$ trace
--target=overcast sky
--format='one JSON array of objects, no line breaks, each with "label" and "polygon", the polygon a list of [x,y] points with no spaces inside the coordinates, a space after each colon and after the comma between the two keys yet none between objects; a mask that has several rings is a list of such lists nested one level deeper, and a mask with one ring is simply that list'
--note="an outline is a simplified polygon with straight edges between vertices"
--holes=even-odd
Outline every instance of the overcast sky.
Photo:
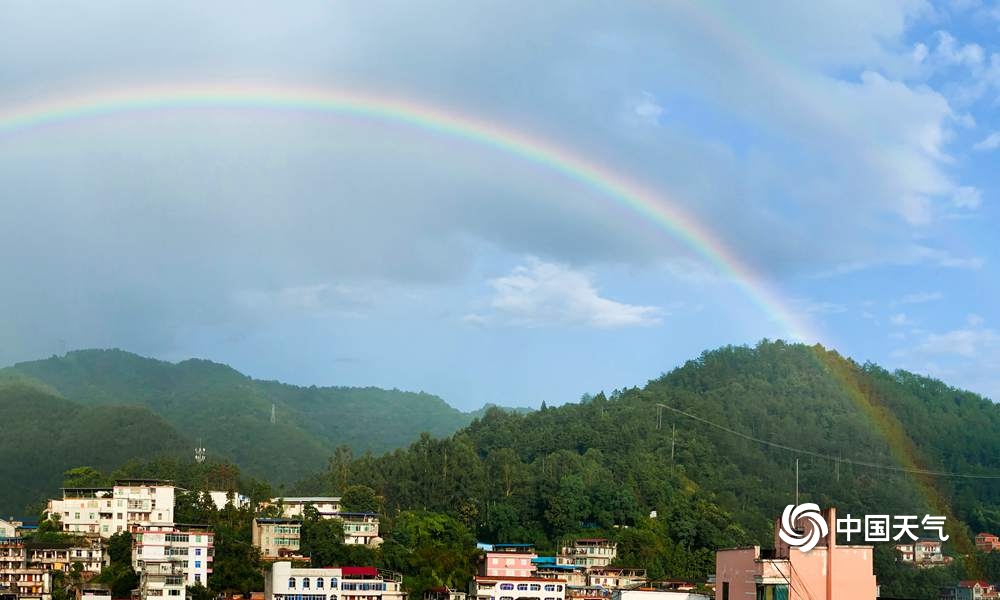
[{"label": "overcast sky", "polygon": [[[991,0],[770,2],[768,11],[746,2],[138,2],[31,2],[6,2],[0,14],[0,117],[42,101],[146,87],[237,85],[251,88],[345,90],[411,101],[545,139],[647,188],[691,215],[759,275],[808,335],[852,357],[929,374],[995,398],[1000,397],[997,201],[1000,152],[1000,5]],[[786,323],[748,297],[744,286],[670,234],[586,186],[514,154],[392,122],[296,110],[250,110],[217,106],[125,112],[0,132],[0,364],[90,347],[117,347],[169,360],[200,357],[226,362],[252,376],[316,385],[373,385],[431,392],[466,410],[487,402],[532,406],[574,401],[583,394],[641,384],[709,348],[793,335]]]}]

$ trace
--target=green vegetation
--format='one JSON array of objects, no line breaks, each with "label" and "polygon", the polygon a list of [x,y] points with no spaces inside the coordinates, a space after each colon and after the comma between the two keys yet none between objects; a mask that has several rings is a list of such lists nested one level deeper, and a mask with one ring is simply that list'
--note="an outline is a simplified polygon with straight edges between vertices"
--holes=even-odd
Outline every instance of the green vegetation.
[{"label": "green vegetation", "polygon": [[[16,447],[0,439],[0,480],[13,482],[14,489],[0,489],[0,511],[20,512],[26,503],[37,503],[56,491],[59,474],[72,465],[87,464],[108,471],[120,465],[121,457],[146,459],[160,452],[191,454],[196,441],[201,441],[213,458],[236,463],[249,473],[279,483],[289,483],[321,468],[338,446],[345,445],[356,453],[381,452],[407,445],[425,431],[437,436],[448,435],[471,422],[478,413],[461,413],[433,395],[375,388],[299,387],[274,382],[254,380],[225,365],[203,360],[189,360],[174,364],[116,350],[86,350],[0,369],[0,408],[11,415],[11,429],[19,431]],[[84,446],[68,454],[39,443],[51,434],[74,439]],[[46,396],[47,408],[23,399],[28,389],[33,394]],[[276,424],[270,424],[272,404],[276,413]],[[125,444],[143,439],[131,449]]]},{"label": "green vegetation", "polygon": [[[57,395],[45,387],[19,380],[0,380],[0,409],[4,415],[0,443],[0,514],[18,514],[30,505],[32,514],[40,513],[42,500],[56,493],[63,483],[63,474],[68,469],[83,464],[107,471],[123,462],[123,457],[149,458],[153,456],[190,453],[191,444],[165,421],[144,407],[81,406]],[[68,482],[74,483],[75,475]]]},{"label": "green vegetation", "polygon": [[[658,425],[658,403],[681,409],[742,433],[819,453],[834,459],[800,456],[802,500],[838,506],[841,514],[947,514],[953,539],[944,547],[951,554],[970,552],[970,530],[1000,530],[1000,487],[993,481],[932,478],[850,464],[849,460],[966,473],[1000,474],[1000,409],[986,399],[919,376],[856,364],[820,347],[764,342],[753,348],[731,346],[707,353],[643,387],[585,397],[582,402],[522,415],[493,410],[447,440],[423,436],[409,448],[380,457],[335,455],[326,471],[304,479],[292,490],[301,494],[343,493],[346,484],[370,486],[382,500],[387,514],[413,509],[448,515],[486,541],[531,541],[543,552],[554,552],[562,540],[578,535],[612,537],[621,543],[620,564],[647,568],[653,578],[703,578],[712,572],[715,548],[752,543],[773,544],[773,520],[795,497],[795,454],[741,438],[662,408]],[[948,569],[905,570],[880,549],[879,573],[893,593],[932,598],[938,581],[988,572],[983,559],[959,560]]]},{"label": "green vegetation", "polygon": [[[771,546],[774,519],[795,497],[795,458],[800,458],[801,500],[837,506],[841,514],[945,514],[950,521],[945,551],[957,558],[948,568],[916,569],[901,563],[890,546],[876,548],[876,569],[886,596],[934,598],[938,586],[977,576],[1000,580],[1000,554],[976,555],[968,542],[973,531],[1000,531],[1000,487],[995,480],[936,477],[862,466],[858,461],[894,466],[987,475],[1000,475],[1000,409],[990,401],[930,379],[853,362],[822,348],[767,341],[754,347],[728,347],[709,352],[642,387],[585,397],[581,402],[524,414],[493,409],[450,437],[439,439],[425,433],[408,447],[380,456],[354,453],[348,445],[335,445],[324,457],[325,467],[291,485],[280,485],[280,473],[266,473],[279,487],[245,476],[237,466],[215,460],[198,466],[188,456],[133,459],[111,475],[170,478],[188,490],[237,489],[257,500],[280,495],[340,494],[350,510],[379,510],[385,542],[377,549],[343,545],[338,524],[307,516],[302,543],[316,565],[371,564],[400,571],[411,591],[442,585],[462,587],[475,568],[475,540],[533,542],[541,553],[551,553],[572,536],[609,537],[619,541],[619,565],[646,568],[652,578],[702,579],[713,571],[715,548],[753,543]],[[195,493],[179,495],[178,521],[210,523],[218,532],[211,592],[246,591],[259,585],[259,559],[249,542],[250,509],[216,509]],[[34,432],[20,441],[65,435],[61,410],[84,410],[42,388],[22,383],[8,385],[4,397]],[[57,474],[84,463],[95,468],[66,471],[66,482],[102,481],[109,461],[59,462]],[[812,457],[761,444],[657,406],[661,404],[690,413],[739,433],[811,451]],[[244,468],[248,475],[259,476],[259,469]],[[103,435],[102,443],[122,435]]]}]

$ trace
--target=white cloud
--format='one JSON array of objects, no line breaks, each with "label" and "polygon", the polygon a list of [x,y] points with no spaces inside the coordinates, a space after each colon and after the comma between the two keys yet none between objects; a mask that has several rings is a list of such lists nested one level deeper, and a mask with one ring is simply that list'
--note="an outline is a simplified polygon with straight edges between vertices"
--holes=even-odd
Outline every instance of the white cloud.
[{"label": "white cloud", "polygon": [[890,316],[889,321],[894,326],[903,326],[908,325],[912,323],[905,313],[897,313]]},{"label": "white cloud", "polygon": [[497,317],[505,323],[531,327],[558,325],[578,325],[600,328],[614,328],[657,325],[661,323],[664,312],[660,307],[632,305],[602,297],[590,278],[585,274],[561,265],[530,259],[526,265],[519,266],[509,275],[493,279],[489,282],[495,293],[490,303]]},{"label": "white cloud", "polygon": [[922,43],[917,43],[914,47],[911,54],[915,62],[921,63],[928,57],[929,51],[926,45]]},{"label": "white cloud", "polygon": [[938,334],[928,334],[920,344],[915,347],[915,351],[920,353],[938,355],[955,355],[965,358],[977,358],[989,352],[993,352],[1000,343],[1000,334],[991,329],[970,328],[958,329]]},{"label": "white cloud", "polygon": [[974,149],[980,151],[985,151],[994,150],[1000,147],[1000,131],[997,131],[990,134],[982,140],[972,146]]},{"label": "white cloud", "polygon": [[982,203],[982,196],[980,190],[974,187],[968,186],[960,186],[954,192],[952,196],[952,202],[955,207],[960,208],[973,210],[979,208]]},{"label": "white cloud", "polygon": [[935,50],[935,57],[945,64],[952,65],[964,65],[970,67],[974,67],[983,63],[985,54],[983,48],[977,44],[971,43],[960,45],[954,36],[945,31],[937,31],[938,44]]},{"label": "white cloud", "polygon": [[967,324],[972,327],[978,327],[985,323],[985,319],[981,316],[977,314],[973,313],[968,315],[966,319]]},{"label": "white cloud", "polygon": [[890,305],[922,304],[923,303],[938,301],[944,298],[944,294],[938,291],[930,292],[922,291],[905,295],[898,299],[891,302]]}]

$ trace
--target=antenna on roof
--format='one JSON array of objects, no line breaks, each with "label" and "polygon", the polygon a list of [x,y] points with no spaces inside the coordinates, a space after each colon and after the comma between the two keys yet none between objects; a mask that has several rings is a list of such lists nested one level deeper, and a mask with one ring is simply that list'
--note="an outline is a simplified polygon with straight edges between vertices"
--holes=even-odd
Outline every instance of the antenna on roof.
[{"label": "antenna on roof", "polygon": [[201,464],[205,462],[207,454],[205,449],[202,444],[201,439],[199,439],[198,447],[195,448],[195,459],[198,464]]}]

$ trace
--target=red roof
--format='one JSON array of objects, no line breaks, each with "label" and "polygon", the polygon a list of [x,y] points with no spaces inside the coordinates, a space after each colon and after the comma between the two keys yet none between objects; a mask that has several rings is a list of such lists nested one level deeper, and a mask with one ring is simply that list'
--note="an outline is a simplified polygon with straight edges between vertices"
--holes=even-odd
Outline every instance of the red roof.
[{"label": "red roof", "polygon": [[346,577],[355,576],[378,576],[378,571],[376,567],[342,567],[341,570],[342,576]]},{"label": "red roof", "polygon": [[990,584],[984,580],[964,580],[959,582],[959,587],[964,588],[974,588],[977,584],[981,587],[987,588]]},{"label": "red roof", "polygon": [[565,583],[567,580],[559,579],[552,579],[532,577],[500,576],[475,576],[476,581],[530,581],[552,583]]}]

